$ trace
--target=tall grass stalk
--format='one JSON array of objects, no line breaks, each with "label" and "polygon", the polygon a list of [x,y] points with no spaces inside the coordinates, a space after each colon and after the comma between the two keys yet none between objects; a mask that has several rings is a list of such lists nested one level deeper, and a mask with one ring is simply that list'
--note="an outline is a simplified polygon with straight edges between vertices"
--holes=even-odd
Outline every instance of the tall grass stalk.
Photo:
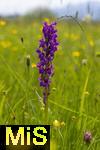
[{"label": "tall grass stalk", "polygon": [[84,108],[85,98],[85,92],[87,91],[87,87],[89,79],[90,73],[91,70],[89,70],[87,75],[86,80],[84,85],[82,94],[80,103],[80,107],[79,111],[80,117],[78,124],[78,129],[80,130],[81,129],[82,121],[82,115],[84,111],[85,106]]}]

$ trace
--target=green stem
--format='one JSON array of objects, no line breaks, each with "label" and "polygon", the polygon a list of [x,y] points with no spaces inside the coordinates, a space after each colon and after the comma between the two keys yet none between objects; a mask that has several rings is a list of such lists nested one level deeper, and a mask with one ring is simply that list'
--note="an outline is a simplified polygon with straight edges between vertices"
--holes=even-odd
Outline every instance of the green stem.
[{"label": "green stem", "polygon": [[28,112],[29,106],[26,105],[27,100],[28,102],[29,96],[29,86],[30,72],[30,59],[29,55],[26,59],[26,64],[25,73],[26,77],[25,75],[26,81],[26,87],[25,92],[26,98],[24,99],[23,112],[23,124],[25,124],[25,111],[27,110]]},{"label": "green stem", "polygon": [[48,89],[50,88],[46,87],[44,91],[44,99],[43,99],[45,106],[45,117],[44,115],[45,119],[45,123],[47,126],[48,122],[48,99],[49,91],[48,93],[49,90]]}]

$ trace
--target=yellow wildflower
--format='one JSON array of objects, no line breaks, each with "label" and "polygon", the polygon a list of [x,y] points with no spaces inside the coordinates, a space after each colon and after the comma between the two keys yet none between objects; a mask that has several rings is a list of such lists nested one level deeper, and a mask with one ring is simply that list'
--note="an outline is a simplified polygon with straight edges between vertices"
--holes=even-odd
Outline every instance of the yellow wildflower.
[{"label": "yellow wildflower", "polygon": [[60,127],[61,123],[60,125],[60,121],[56,120],[53,121],[53,126],[56,127]]},{"label": "yellow wildflower", "polygon": [[0,26],[5,26],[6,25],[6,21],[4,20],[0,20]]},{"label": "yellow wildflower", "polygon": [[16,33],[17,35],[17,30],[16,29],[12,29],[11,33],[15,35]]},{"label": "yellow wildflower", "polygon": [[92,47],[94,47],[94,45],[95,45],[93,40],[91,38],[89,41],[89,45]]},{"label": "yellow wildflower", "polygon": [[81,56],[80,55],[80,52],[78,51],[74,51],[73,53],[72,51],[72,56],[77,57]]},{"label": "yellow wildflower", "polygon": [[36,66],[36,64],[32,63],[32,68],[35,68]]},{"label": "yellow wildflower", "polygon": [[7,48],[11,47],[12,43],[10,41],[2,40],[0,43],[0,44],[3,48]]},{"label": "yellow wildflower", "polygon": [[53,122],[53,126],[57,128],[65,126],[65,122],[63,121],[61,122],[57,120],[54,120]]}]

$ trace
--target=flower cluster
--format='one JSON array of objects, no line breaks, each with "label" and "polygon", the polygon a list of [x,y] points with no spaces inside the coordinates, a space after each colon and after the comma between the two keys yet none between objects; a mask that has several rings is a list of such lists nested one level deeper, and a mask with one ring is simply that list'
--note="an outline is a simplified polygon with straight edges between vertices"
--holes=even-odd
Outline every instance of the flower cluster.
[{"label": "flower cluster", "polygon": [[37,51],[40,61],[37,65],[37,66],[39,70],[40,78],[39,76],[40,86],[46,87],[44,88],[49,88],[50,82],[51,82],[51,78],[54,72],[53,66],[52,62],[54,58],[54,54],[56,50],[57,52],[57,47],[59,44],[57,41],[57,30],[55,29],[56,23],[57,22],[54,22],[50,24],[49,24],[46,22],[44,22],[42,31],[43,33],[43,38],[40,40],[39,47],[36,51]]}]

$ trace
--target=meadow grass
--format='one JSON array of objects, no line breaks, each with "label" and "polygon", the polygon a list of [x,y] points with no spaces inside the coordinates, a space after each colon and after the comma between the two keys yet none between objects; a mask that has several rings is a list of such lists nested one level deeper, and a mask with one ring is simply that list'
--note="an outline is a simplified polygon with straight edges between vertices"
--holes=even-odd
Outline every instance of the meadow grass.
[{"label": "meadow grass", "polygon": [[[50,95],[48,101],[48,122],[51,126],[51,150],[100,150],[100,48],[100,24],[95,24],[91,23],[89,24],[83,23],[84,33],[77,24],[72,22],[60,21],[57,26],[58,32],[59,50],[56,52],[54,62],[55,69],[55,73],[53,77],[50,91]],[[44,109],[42,99],[42,88],[40,88],[38,80],[39,75],[36,66],[38,59],[36,52],[38,45],[38,41],[42,35],[41,30],[42,26],[42,22],[36,21],[29,23],[20,21],[15,22],[7,20],[5,24],[0,26],[0,124],[45,124]],[[92,140],[88,145],[83,139],[85,131],[90,131],[92,134]],[[29,56],[30,62],[30,66],[27,68],[27,56]]]}]

